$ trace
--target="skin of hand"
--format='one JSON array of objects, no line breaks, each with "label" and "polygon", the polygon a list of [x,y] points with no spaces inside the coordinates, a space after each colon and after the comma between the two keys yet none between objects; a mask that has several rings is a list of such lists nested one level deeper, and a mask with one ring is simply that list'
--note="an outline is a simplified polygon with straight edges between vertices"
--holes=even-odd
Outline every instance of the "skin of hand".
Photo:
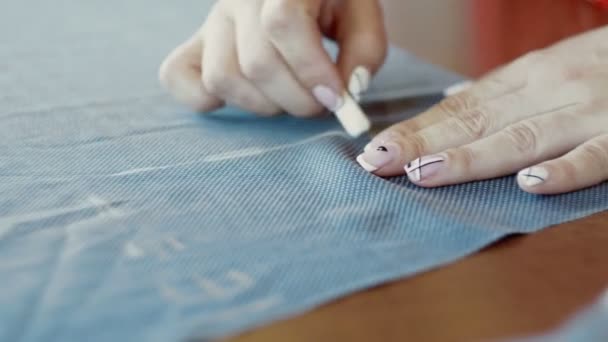
[{"label": "skin of hand", "polygon": [[536,194],[556,194],[570,192],[602,183],[608,179],[608,26],[566,40],[542,50],[530,53],[482,78],[467,89],[449,97],[415,118],[396,124],[377,135],[357,159],[366,170],[382,177],[406,174],[412,182],[423,187],[437,187],[505,176],[516,173],[519,186],[525,191]]},{"label": "skin of hand", "polygon": [[[159,73],[160,82],[177,100],[200,112],[208,112],[230,104],[260,115],[273,115],[285,112],[298,117],[310,117],[325,113],[324,108],[333,111],[342,105],[349,92],[355,99],[368,88],[371,77],[383,63],[387,50],[387,41],[381,6],[378,0],[219,0],[215,4],[202,27],[189,39],[173,51],[162,64]],[[333,61],[321,44],[323,36],[335,40],[340,49],[337,61]]]}]

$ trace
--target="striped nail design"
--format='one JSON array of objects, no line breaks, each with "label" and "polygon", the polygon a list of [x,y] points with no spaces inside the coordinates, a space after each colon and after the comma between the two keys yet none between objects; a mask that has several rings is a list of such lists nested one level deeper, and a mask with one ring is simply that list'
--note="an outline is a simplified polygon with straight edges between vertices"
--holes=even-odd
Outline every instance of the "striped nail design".
[{"label": "striped nail design", "polygon": [[522,184],[529,187],[533,187],[543,183],[547,180],[548,176],[548,172],[545,168],[541,167],[531,167],[523,170],[519,172],[518,176]]},{"label": "striped nail design", "polygon": [[417,159],[411,162],[405,167],[405,171],[406,171],[410,180],[414,182],[419,182],[427,179],[431,177],[437,173],[442,168],[445,161],[445,158],[441,156],[426,156]]}]

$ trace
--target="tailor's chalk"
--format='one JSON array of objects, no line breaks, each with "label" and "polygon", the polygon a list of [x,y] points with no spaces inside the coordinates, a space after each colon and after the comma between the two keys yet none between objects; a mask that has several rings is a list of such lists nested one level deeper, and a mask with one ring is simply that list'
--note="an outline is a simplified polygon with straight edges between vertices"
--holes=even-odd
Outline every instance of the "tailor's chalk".
[{"label": "tailor's chalk", "polygon": [[339,107],[333,112],[347,133],[354,138],[358,137],[367,132],[371,129],[371,122],[359,105],[347,91],[343,96]]}]

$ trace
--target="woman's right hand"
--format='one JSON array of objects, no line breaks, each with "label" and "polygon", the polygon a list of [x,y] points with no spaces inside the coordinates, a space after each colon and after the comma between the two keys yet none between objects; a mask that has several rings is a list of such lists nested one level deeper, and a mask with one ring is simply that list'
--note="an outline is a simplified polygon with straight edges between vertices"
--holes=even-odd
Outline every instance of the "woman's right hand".
[{"label": "woman's right hand", "polygon": [[[160,81],[177,100],[201,112],[211,111],[226,105],[232,105],[262,115],[270,115],[286,112],[299,117],[309,117],[323,113],[323,107],[332,111],[342,105],[348,89],[355,98],[367,89],[371,76],[383,63],[387,49],[387,43],[381,7],[378,0],[218,0],[200,30],[168,56],[160,68]],[[323,36],[336,40],[340,48],[337,64],[333,62],[321,44]]]}]

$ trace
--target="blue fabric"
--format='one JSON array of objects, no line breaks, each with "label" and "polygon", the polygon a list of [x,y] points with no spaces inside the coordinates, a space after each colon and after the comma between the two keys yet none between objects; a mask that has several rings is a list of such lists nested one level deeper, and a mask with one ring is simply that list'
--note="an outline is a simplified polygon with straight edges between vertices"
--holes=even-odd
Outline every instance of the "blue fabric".
[{"label": "blue fabric", "polygon": [[[59,0],[55,2],[9,0],[2,3],[0,38],[1,63],[0,86],[0,242],[0,341],[176,341],[188,338],[211,339],[302,312],[353,291],[434,268],[466,256],[509,234],[533,232],[550,225],[579,218],[608,208],[608,184],[572,194],[550,197],[528,195],[518,190],[513,177],[431,190],[416,188],[403,177],[383,179],[368,174],[353,161],[368,139],[350,140],[334,119],[301,120],[285,117],[262,119],[230,109],[205,117],[181,110],[156,86],[155,71],[165,52],[201,22],[200,1],[91,1]],[[437,101],[436,97],[418,97],[436,93],[459,78],[434,68],[401,51],[392,50],[390,62],[377,79],[368,101],[409,98],[408,110],[395,111],[391,103],[373,107],[374,121],[395,121],[413,115]]]}]

